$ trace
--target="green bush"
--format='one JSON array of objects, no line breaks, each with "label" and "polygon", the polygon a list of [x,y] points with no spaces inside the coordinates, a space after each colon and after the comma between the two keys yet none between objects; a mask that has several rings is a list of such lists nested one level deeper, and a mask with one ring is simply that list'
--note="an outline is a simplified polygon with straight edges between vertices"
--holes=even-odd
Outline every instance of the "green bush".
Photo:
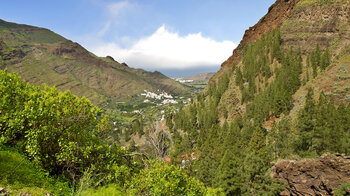
[{"label": "green bush", "polygon": [[[160,161],[156,161],[151,164],[150,169],[145,169],[135,176],[134,176],[129,185],[127,192],[130,195],[206,195],[207,191],[206,187],[200,182],[192,177],[187,176],[184,171],[174,165],[170,165],[165,162]],[[215,193],[215,191],[211,190],[210,193]]]},{"label": "green bush", "polygon": [[[85,98],[79,98],[67,91],[63,93],[55,88],[44,86],[44,90],[21,81],[20,77],[15,74],[0,70],[0,144],[4,144],[12,146],[16,144],[24,144],[25,148],[21,149],[37,164],[48,170],[53,174],[63,174],[73,180],[80,177],[83,171],[89,168],[94,169],[94,173],[102,173],[106,175],[113,170],[114,165],[130,164],[130,159],[122,156],[125,152],[118,144],[109,145],[99,137],[111,131],[109,120],[105,115],[99,115],[100,111],[97,107],[93,107],[90,101]],[[109,178],[112,182],[115,178]],[[102,179],[106,176],[100,175]]]},{"label": "green bush", "polygon": [[350,183],[346,183],[342,184],[335,192],[334,190],[334,195],[339,196],[345,196],[350,195]]}]

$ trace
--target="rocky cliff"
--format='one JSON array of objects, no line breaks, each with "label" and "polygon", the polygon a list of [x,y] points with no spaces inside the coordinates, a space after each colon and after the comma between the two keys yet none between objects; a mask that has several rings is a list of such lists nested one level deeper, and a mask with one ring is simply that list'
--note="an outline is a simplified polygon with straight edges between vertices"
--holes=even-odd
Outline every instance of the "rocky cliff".
[{"label": "rocky cliff", "polygon": [[292,11],[295,6],[300,0],[278,0],[268,9],[268,13],[260,19],[258,23],[246,30],[242,40],[236,49],[234,49],[232,56],[227,59],[221,66],[222,69],[226,69],[231,68],[233,64],[237,64],[240,60],[240,56],[243,49],[246,45],[255,41],[267,32],[270,31],[283,24],[290,15]]},{"label": "rocky cliff", "polygon": [[312,159],[279,160],[273,167],[271,171],[271,177],[272,177],[278,180],[282,180],[285,184],[286,188],[280,195],[333,195],[334,190],[338,189],[341,184],[350,182],[350,156],[338,155],[326,154],[318,158]]}]

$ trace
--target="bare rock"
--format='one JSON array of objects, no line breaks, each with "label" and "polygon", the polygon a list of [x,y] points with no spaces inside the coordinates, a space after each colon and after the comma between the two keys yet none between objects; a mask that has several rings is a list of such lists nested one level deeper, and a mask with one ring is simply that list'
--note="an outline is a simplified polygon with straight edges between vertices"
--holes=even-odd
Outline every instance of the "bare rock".
[{"label": "bare rock", "polygon": [[325,154],[319,158],[313,159],[280,160],[273,166],[270,175],[274,178],[278,180],[282,180],[285,184],[286,188],[280,195],[333,195],[333,191],[337,189],[342,184],[350,181],[350,157],[343,155],[339,155]]}]

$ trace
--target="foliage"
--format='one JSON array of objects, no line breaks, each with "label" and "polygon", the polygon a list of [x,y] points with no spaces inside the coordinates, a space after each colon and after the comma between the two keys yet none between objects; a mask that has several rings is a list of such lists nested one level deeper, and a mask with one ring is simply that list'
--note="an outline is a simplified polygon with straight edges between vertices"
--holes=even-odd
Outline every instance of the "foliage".
[{"label": "foliage", "polygon": [[[0,136],[2,144],[11,145],[22,145],[22,150],[37,164],[48,170],[53,174],[63,174],[72,179],[78,178],[86,169],[91,168],[97,173],[105,174],[114,171],[114,165],[121,165],[125,164],[132,166],[130,159],[122,156],[126,152],[120,148],[118,144],[107,144],[101,137],[110,131],[110,125],[107,117],[99,114],[100,110],[92,105],[89,100],[84,98],[80,99],[67,91],[63,93],[55,88],[47,87],[43,90],[39,88],[25,83],[15,74],[0,70],[0,109],[1,113],[0,122]],[[116,180],[115,178],[106,178],[101,174],[100,179],[107,179],[112,182]]]},{"label": "foliage", "polygon": [[151,163],[150,168],[142,170],[140,173],[133,177],[132,181],[130,183],[127,193],[130,195],[205,195],[207,192],[207,190],[203,184],[196,180],[192,177],[187,176],[184,171],[173,165],[169,165],[165,162],[159,161],[155,161]]},{"label": "foliage", "polygon": [[281,57],[282,61],[281,60],[282,67],[276,71],[276,77],[274,81],[267,87],[263,91],[259,93],[253,98],[251,103],[247,107],[247,115],[254,118],[256,122],[260,123],[265,120],[270,118],[272,116],[278,116],[283,113],[287,113],[292,107],[292,95],[296,92],[299,87],[301,83],[299,78],[302,71],[302,59],[300,53],[295,54],[292,49],[289,52]]},{"label": "foliage", "polygon": [[334,191],[334,195],[337,196],[345,196],[350,194],[350,183],[345,183],[341,185],[338,189]]},{"label": "foliage", "polygon": [[114,184],[110,184],[108,185],[103,186],[96,188],[98,189],[92,188],[86,189],[86,190],[79,194],[76,195],[87,196],[119,196],[126,195],[126,194],[121,188]]},{"label": "foliage", "polygon": [[[342,105],[336,106],[332,99],[321,93],[318,101],[314,101],[313,92],[311,88],[305,98],[305,102],[296,114],[296,118],[292,121],[288,115],[293,106],[293,96],[302,84],[303,57],[300,48],[295,52],[291,47],[288,52],[282,51],[279,29],[268,33],[259,40],[245,47],[242,55],[244,63],[234,69],[235,77],[221,78],[216,82],[210,83],[205,92],[197,96],[196,101],[168,117],[167,121],[171,124],[172,138],[174,142],[172,154],[172,162],[180,164],[185,161],[187,172],[198,179],[206,185],[222,189],[226,195],[276,195],[284,189],[281,183],[273,181],[268,175],[270,162],[280,158],[319,156],[325,152],[349,154],[350,142],[350,105]],[[246,112],[236,118],[231,122],[226,121],[225,106],[219,107],[222,96],[228,88],[228,85],[237,85],[242,92],[241,104],[246,106]],[[313,67],[315,77],[319,70],[324,70],[331,64],[331,57],[329,49],[322,51],[318,45],[313,52],[307,57],[305,68]],[[199,154],[199,158],[186,162],[183,157],[191,153]],[[278,123],[273,123],[271,129],[266,129],[265,121],[278,118]],[[222,113],[225,118],[224,122],[219,122],[219,118]],[[309,81],[310,76],[307,72],[304,82]]]},{"label": "foliage", "polygon": [[338,153],[350,153],[349,139],[350,133],[350,106],[345,107],[342,103],[339,107],[336,107],[322,92],[317,103],[313,100],[313,90],[309,88],[305,102],[305,106],[298,114],[298,122],[297,120],[298,131],[297,138],[295,142],[295,151],[302,155],[308,154],[309,155],[315,154],[320,155],[327,152]]},{"label": "foliage", "polygon": [[341,0],[305,0],[301,1],[296,5],[295,9],[300,9],[306,7],[312,6],[316,6],[329,5],[335,2],[339,2],[340,1],[340,2],[343,0]]}]

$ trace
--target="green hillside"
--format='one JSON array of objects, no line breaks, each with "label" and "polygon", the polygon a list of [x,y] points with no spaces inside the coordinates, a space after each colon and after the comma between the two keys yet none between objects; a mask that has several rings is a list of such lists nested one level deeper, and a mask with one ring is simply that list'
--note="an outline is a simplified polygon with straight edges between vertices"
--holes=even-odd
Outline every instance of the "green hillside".
[{"label": "green hillside", "polygon": [[110,58],[103,58],[97,57],[79,45],[47,29],[12,23],[0,20],[0,46],[1,68],[5,68],[9,71],[19,73],[25,81],[35,84],[45,83],[52,86],[55,86],[61,90],[69,90],[80,97],[84,96],[90,99],[93,103],[98,104],[103,103],[106,99],[121,100],[127,100],[133,97],[137,97],[145,90],[153,91],[160,90],[177,95],[183,95],[190,92],[187,88],[158,72],[149,72],[139,69],[133,69],[124,64],[119,63]]},{"label": "green hillside", "polygon": [[[312,157],[318,157],[326,153],[338,153],[346,155],[350,153],[350,84],[349,43],[350,29],[348,25],[350,20],[348,12],[350,5],[348,1],[334,0],[278,0],[269,9],[268,13],[255,25],[247,30],[239,46],[233,51],[233,55],[222,64],[220,71],[213,76],[205,90],[197,97],[195,102],[179,111],[168,115],[167,124],[171,131],[174,143],[171,155],[175,163],[180,163],[184,154],[196,153],[200,158],[186,165],[188,172],[209,186],[222,189],[228,195],[279,195],[283,189],[283,185],[269,177],[269,170],[276,160]],[[294,189],[286,189],[282,195],[299,193]],[[323,188],[307,187],[317,195]],[[291,182],[288,187],[299,187]],[[336,180],[338,188],[342,180]],[[325,189],[332,195],[334,190]]]}]

